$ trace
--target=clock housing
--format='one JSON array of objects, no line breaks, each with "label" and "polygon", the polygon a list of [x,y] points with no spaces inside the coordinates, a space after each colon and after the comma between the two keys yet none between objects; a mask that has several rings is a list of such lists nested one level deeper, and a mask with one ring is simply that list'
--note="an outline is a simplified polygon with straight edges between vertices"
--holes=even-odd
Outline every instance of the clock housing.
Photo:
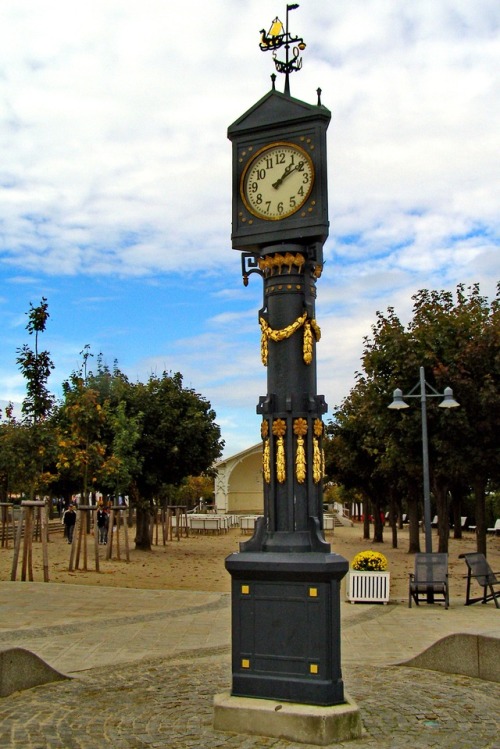
[{"label": "clock housing", "polygon": [[332,114],[322,105],[311,105],[278,92],[273,89],[228,128],[228,136],[233,145],[233,163],[232,248],[258,254],[267,246],[291,241],[306,244],[317,242],[323,244],[327,237],[329,225],[328,216],[326,155],[326,131]]}]

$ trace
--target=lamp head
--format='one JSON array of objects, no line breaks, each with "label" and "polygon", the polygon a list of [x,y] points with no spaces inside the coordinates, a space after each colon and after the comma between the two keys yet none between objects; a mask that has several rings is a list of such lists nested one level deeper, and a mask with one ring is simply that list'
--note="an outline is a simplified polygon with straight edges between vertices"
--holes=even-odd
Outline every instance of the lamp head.
[{"label": "lamp head", "polygon": [[461,406],[454,398],[452,388],[446,387],[444,390],[444,396],[443,400],[439,405],[440,408],[453,408]]},{"label": "lamp head", "polygon": [[409,408],[408,404],[403,400],[403,394],[401,389],[398,388],[393,391],[393,402],[387,407],[390,409],[398,410],[402,409]]}]

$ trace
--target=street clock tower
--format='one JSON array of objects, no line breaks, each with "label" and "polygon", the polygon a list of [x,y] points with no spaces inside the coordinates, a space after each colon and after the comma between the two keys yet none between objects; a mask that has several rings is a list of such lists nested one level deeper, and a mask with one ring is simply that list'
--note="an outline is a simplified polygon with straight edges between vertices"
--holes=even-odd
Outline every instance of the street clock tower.
[{"label": "street clock tower", "polygon": [[[317,394],[316,349],[321,333],[315,312],[316,286],[323,268],[323,246],[329,231],[328,210],[326,133],[332,114],[321,104],[321,90],[316,91],[317,103],[311,105],[290,96],[289,74],[301,68],[304,41],[288,32],[288,13],[298,5],[287,5],[286,28],[275,18],[268,33],[261,31],[260,50],[272,52],[277,71],[285,75],[284,94],[275,89],[276,76],[272,75],[272,89],[227,129],[233,152],[232,181],[232,248],[242,252],[242,273],[245,286],[254,273],[263,281],[263,305],[257,316],[261,330],[261,359],[267,370],[267,393],[260,398],[256,409],[261,418],[264,515],[257,521],[254,536],[226,559],[226,567],[232,578],[232,698],[259,698],[322,706],[346,705],[340,661],[340,584],[348,569],[347,560],[331,551],[323,532],[324,422],[327,405],[323,396]],[[357,736],[359,717],[355,716],[350,737]],[[285,61],[278,60],[279,50],[285,50]]]}]

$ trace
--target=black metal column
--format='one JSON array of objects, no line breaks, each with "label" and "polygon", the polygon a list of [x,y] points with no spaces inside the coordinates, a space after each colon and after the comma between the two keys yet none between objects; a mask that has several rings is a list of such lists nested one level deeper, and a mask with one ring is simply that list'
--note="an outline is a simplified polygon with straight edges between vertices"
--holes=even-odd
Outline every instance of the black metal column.
[{"label": "black metal column", "polygon": [[316,393],[316,343],[320,333],[315,317],[316,280],[322,269],[322,245],[318,244],[280,244],[264,248],[257,260],[264,284],[264,305],[258,316],[262,331],[262,357],[268,372],[268,394],[260,399],[257,410],[262,416],[264,500],[264,515],[250,540],[240,545],[240,552],[227,557],[226,566],[232,577],[232,695],[284,700],[308,704],[331,705],[344,702],[340,657],[340,583],[349,568],[346,560],[330,551],[322,530],[323,428],[322,415],[328,410],[324,398]]}]

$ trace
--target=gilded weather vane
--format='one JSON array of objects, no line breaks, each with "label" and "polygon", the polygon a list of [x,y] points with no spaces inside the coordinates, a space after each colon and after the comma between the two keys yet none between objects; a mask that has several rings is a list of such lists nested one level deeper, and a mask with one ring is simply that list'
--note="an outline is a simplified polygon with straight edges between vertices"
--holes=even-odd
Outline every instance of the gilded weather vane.
[{"label": "gilded weather vane", "polygon": [[[263,29],[261,31],[260,49],[263,51],[272,51],[275,64],[276,72],[285,74],[285,94],[290,95],[289,77],[290,73],[300,70],[302,66],[302,60],[300,53],[307,47],[303,39],[297,36],[292,36],[289,32],[288,19],[289,11],[300,7],[297,3],[286,5],[286,24],[285,29],[278,17],[274,19],[268,32]],[[279,60],[276,53],[281,47],[285,47],[285,61]],[[290,47],[291,51],[292,56],[290,56]]]}]

